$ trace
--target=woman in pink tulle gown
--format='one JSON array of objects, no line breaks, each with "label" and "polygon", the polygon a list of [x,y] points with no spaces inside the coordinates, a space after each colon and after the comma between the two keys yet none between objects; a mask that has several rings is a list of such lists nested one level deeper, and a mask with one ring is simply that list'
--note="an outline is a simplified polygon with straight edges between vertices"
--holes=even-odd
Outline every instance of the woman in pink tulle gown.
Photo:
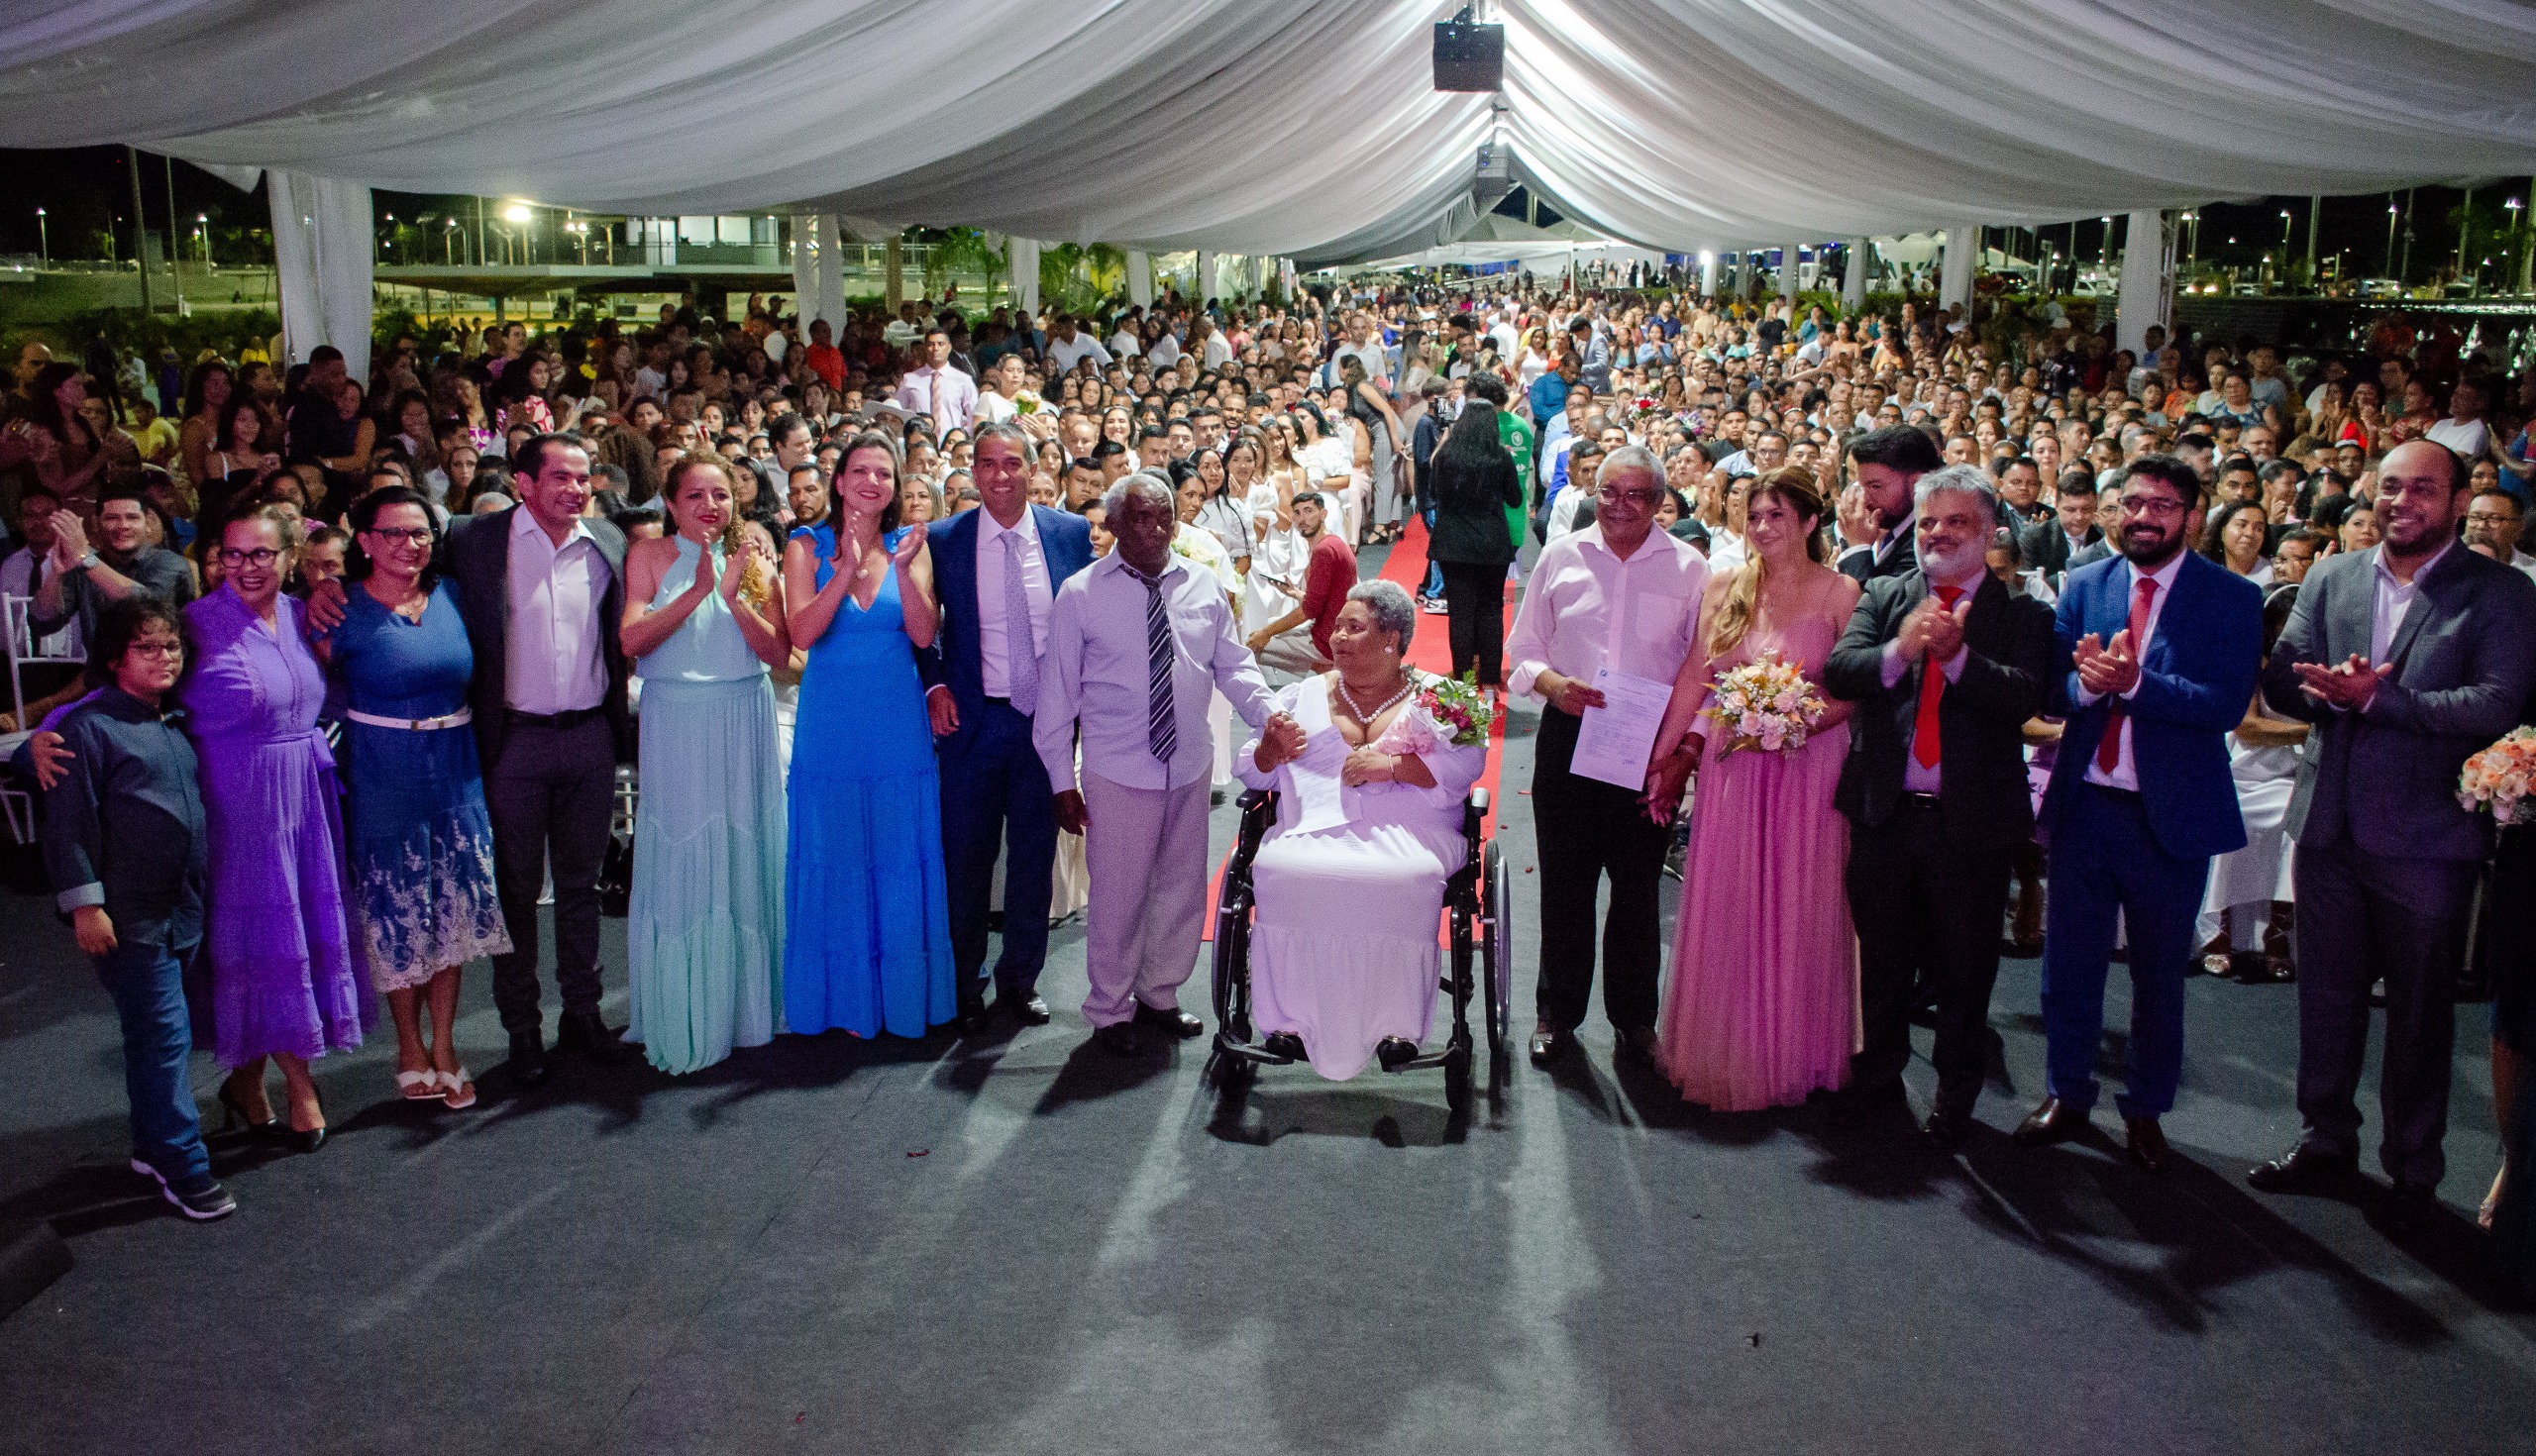
[{"label": "woman in pink tulle gown", "polygon": [[1854,1043],[1856,961],[1843,881],[1849,831],[1832,800],[1849,743],[1848,704],[1829,700],[1812,736],[1797,750],[1723,752],[1732,733],[1699,713],[1720,674],[1773,655],[1816,681],[1861,591],[1854,582],[1821,563],[1824,502],[1809,471],[1788,467],[1761,478],[1749,493],[1746,564],[1712,577],[1702,607],[1701,644],[1680,673],[1650,770],[1648,803],[1674,806],[1690,774],[1697,776],[1672,969],[1659,1025],[1659,1064],[1687,1100],[1724,1111],[1800,1103],[1813,1090],[1840,1087]]}]

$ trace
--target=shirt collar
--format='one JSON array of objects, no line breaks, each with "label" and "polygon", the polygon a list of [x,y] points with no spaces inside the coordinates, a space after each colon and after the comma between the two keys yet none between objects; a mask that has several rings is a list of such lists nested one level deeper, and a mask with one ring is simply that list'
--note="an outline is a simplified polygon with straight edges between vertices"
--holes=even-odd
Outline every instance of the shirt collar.
[{"label": "shirt collar", "polygon": [[2419,587],[2425,578],[2458,544],[2453,536],[2427,561],[2414,570],[2410,583],[2398,581],[2386,564],[2383,545],[2370,549],[2378,581],[2389,589],[2408,592]]},{"label": "shirt collar", "polygon": [[[2161,596],[2169,591],[2182,567],[2185,556],[2189,554],[2187,550],[2178,550],[2164,566],[2154,572],[2147,573],[2147,578],[2156,582]],[[2135,564],[2125,560],[2134,592],[2143,574]]]},{"label": "shirt collar", "polygon": [[1132,567],[1114,548],[1111,553],[1095,564],[1095,570],[1107,569],[1118,573],[1124,574],[1139,585],[1156,584],[1166,581],[1175,572],[1185,569],[1186,562],[1175,553],[1168,556],[1162,570],[1156,576],[1149,578]]},{"label": "shirt collar", "polygon": [[124,691],[120,686],[110,682],[99,689],[96,695],[100,707],[127,721],[156,721],[172,724],[184,716],[184,709],[175,700],[172,692],[155,709]]},{"label": "shirt collar", "polygon": [[[542,542],[551,541],[541,525],[523,503],[512,507],[511,535],[515,540],[534,535]],[[576,518],[573,528],[562,543],[551,548],[558,555],[577,541],[595,542],[584,518]]]},{"label": "shirt collar", "polygon": [[1038,542],[1034,510],[1027,502],[1016,525],[1008,528],[1002,525],[982,505],[974,513],[978,518],[978,544],[983,549],[1004,534],[1017,535],[1027,544],[1035,546]]}]

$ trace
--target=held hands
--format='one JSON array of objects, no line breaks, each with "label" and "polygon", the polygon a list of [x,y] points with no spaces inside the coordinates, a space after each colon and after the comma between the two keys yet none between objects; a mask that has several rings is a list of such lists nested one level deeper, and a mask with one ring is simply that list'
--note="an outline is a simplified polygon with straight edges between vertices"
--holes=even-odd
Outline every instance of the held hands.
[{"label": "held hands", "polygon": [[2393,664],[2373,666],[2360,656],[2353,653],[2344,663],[2332,666],[2304,663],[2293,665],[2304,694],[2311,699],[2336,708],[2351,710],[2365,709],[2373,700],[2378,686],[2392,672]]},{"label": "held hands", "polygon": [[118,947],[118,940],[111,920],[102,905],[79,906],[72,913],[72,923],[75,939],[82,953],[94,958],[101,958],[112,953]]},{"label": "held hands", "polygon": [[2087,634],[2073,647],[2073,664],[2083,687],[2099,695],[2119,695],[2129,691],[2139,682],[2140,673],[2129,629],[2118,631],[2109,647],[2102,644],[2096,634]]},{"label": "held hands", "polygon": [[1300,757],[1306,747],[1306,733],[1290,714],[1279,712],[1271,715],[1263,726],[1260,744],[1254,755],[1254,761],[1261,772],[1269,772]]},{"label": "held hands", "polygon": [[1080,789],[1068,788],[1059,791],[1054,797],[1053,806],[1054,816],[1060,829],[1079,835],[1087,833],[1089,822],[1088,811]]},{"label": "held hands", "polygon": [[1553,706],[1573,716],[1581,716],[1589,708],[1606,707],[1605,695],[1580,679],[1545,670],[1538,675],[1536,685]]},{"label": "held hands", "polygon": [[1689,780],[1697,772],[1704,747],[1704,736],[1695,734],[1687,737],[1673,753],[1653,760],[1649,766],[1640,802],[1650,822],[1668,825],[1678,810]]}]

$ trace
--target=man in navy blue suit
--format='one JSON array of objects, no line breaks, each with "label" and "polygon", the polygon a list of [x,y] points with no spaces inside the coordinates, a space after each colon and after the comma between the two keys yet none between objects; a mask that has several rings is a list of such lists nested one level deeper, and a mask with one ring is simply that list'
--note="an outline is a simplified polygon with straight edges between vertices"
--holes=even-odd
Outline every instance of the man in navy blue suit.
[{"label": "man in navy blue suit", "polygon": [[2133,1008],[2121,1109],[2133,1161],[2152,1173],[2164,1170],[2169,1153],[2158,1120],[2172,1106],[2181,1073],[2184,985],[2211,857],[2246,844],[2225,739],[2251,706],[2262,663],[2261,588],[2187,549],[2201,519],[2201,480],[2176,458],[2149,454],[2125,468],[2115,544],[2121,555],[2068,572],[2057,610],[2052,710],[2068,720],[2043,808],[2053,858],[2042,990],[2047,1046],[2047,1098],[2014,1132],[2029,1145],[2062,1142],[2083,1132],[2098,1092],[2094,1066],[2102,1036],[2103,994],[2118,919],[2127,930]]},{"label": "man in navy blue suit", "polygon": [[982,425],[976,435],[972,472],[983,504],[931,532],[931,551],[943,621],[933,647],[918,660],[939,751],[945,862],[960,1027],[973,1035],[987,1024],[984,988],[990,898],[1000,849],[1005,857],[1002,952],[996,968],[998,1001],[1026,1025],[1046,1024],[1051,1014],[1034,987],[1045,960],[1057,829],[1051,784],[1030,738],[1051,606],[1056,590],[1094,559],[1088,525],[1081,517],[1028,503],[1027,490],[1035,443],[1019,426],[1008,421]]}]

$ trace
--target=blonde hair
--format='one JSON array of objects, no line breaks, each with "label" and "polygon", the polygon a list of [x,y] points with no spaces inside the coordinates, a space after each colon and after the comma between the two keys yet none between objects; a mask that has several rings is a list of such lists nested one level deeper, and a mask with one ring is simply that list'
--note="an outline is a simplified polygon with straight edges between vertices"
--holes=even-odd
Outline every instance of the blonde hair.
[{"label": "blonde hair", "polygon": [[[1709,629],[1706,650],[1709,660],[1714,661],[1734,652],[1750,629],[1765,576],[1766,563],[1757,553],[1750,553],[1739,568]],[[1801,517],[1815,522],[1817,528],[1809,533],[1806,546],[1809,559],[1820,563],[1823,551],[1819,526],[1827,507],[1810,469],[1790,466],[1775,469],[1753,481],[1746,494],[1746,530],[1751,505],[1766,495],[1776,497]]]},{"label": "blonde hair", "polygon": [[[736,557],[745,563],[741,596],[753,606],[763,605],[771,593],[772,572],[763,561],[748,553],[745,520],[735,508],[716,539],[727,560]],[[673,536],[680,530],[678,502],[685,478],[700,469],[714,474],[736,498],[737,491],[734,467],[717,454],[700,454],[684,458],[669,468],[662,502]],[[698,571],[706,569],[700,559]]]}]

